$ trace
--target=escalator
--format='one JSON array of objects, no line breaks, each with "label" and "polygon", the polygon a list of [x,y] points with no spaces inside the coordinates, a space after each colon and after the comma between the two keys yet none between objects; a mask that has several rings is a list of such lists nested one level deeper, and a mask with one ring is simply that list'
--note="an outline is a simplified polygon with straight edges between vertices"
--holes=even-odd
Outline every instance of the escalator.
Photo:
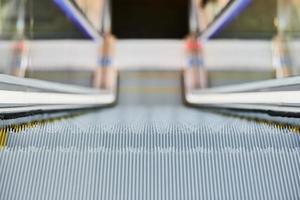
[{"label": "escalator", "polygon": [[119,94],[118,105],[110,108],[101,108],[92,112],[84,112],[52,119],[4,127],[0,131],[1,135],[0,168],[0,199],[144,199],[285,199],[300,199],[300,193],[300,141],[299,128],[295,125],[300,123],[299,119],[282,117],[283,123],[274,122],[263,120],[254,114],[249,117],[241,117],[240,112],[226,112],[188,107],[184,105],[182,100],[181,73],[177,71],[121,71],[119,77]]},{"label": "escalator", "polygon": [[[265,200],[273,199],[300,200],[300,91],[300,78],[296,77],[242,84],[253,76],[255,80],[273,78],[273,72],[239,70],[207,71],[208,87],[194,84],[203,78],[203,74],[199,41],[206,41],[212,38],[225,38],[235,34],[240,38],[247,38],[256,24],[239,25],[237,21],[225,28],[243,10],[249,5],[249,10],[239,19],[257,21],[252,16],[262,9],[259,1],[242,0],[228,1],[227,5],[204,30],[200,30],[199,15],[196,1],[149,1],[142,3],[135,0],[105,2],[96,11],[95,20],[90,21],[83,8],[85,3],[93,1],[44,0],[29,9],[36,8],[22,19],[30,24],[30,30],[26,28],[16,42],[22,44],[24,39],[63,38],[89,39],[95,54],[97,44],[102,46],[101,52],[93,57],[95,62],[90,70],[70,70],[72,62],[79,66],[75,58],[89,56],[80,45],[78,56],[70,50],[70,58],[62,54],[64,62],[54,65],[59,60],[53,55],[60,55],[59,47],[46,51],[45,63],[36,64],[40,70],[32,68],[24,69],[24,79],[0,74],[0,200],[68,199],[139,200],[208,200],[212,199]],[[196,56],[187,55],[187,65],[183,70],[158,67],[122,68],[118,73],[112,60],[113,38],[110,31],[120,38],[183,38],[189,32],[196,45],[195,52]],[[275,32],[273,24],[266,28],[258,38],[271,38]],[[239,84],[234,86],[213,87],[227,84],[227,82]],[[18,62],[19,56],[27,57],[22,51],[15,56]],[[269,22],[273,18],[271,14],[265,18]],[[64,83],[88,86],[93,88],[70,85]],[[54,45],[53,40],[43,44]],[[275,5],[268,10],[273,14]],[[115,12],[110,13],[110,4]],[[42,7],[50,8],[45,13]],[[138,56],[131,53],[133,60]],[[37,23],[41,28],[33,27]],[[32,39],[31,44],[38,44]],[[47,82],[53,80],[61,83]],[[75,41],[65,41],[70,44]]]}]

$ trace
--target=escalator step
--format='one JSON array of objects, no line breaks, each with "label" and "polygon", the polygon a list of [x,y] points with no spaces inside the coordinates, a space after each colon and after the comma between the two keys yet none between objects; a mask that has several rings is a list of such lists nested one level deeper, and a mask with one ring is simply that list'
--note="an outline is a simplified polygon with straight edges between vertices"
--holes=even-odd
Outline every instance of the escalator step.
[{"label": "escalator step", "polygon": [[102,148],[79,150],[73,149],[41,150],[35,148],[14,151],[4,150],[0,155],[0,199],[107,199],[126,199],[130,200],[139,199],[149,200],[172,199],[262,199],[300,199],[300,164],[299,159],[300,149],[281,150],[273,149],[260,150],[225,149],[216,151],[201,148],[185,151],[164,150],[158,149],[148,151],[127,149],[112,151]]},{"label": "escalator step", "polygon": [[300,141],[300,135],[288,128],[279,128],[273,125],[266,124],[262,124],[252,121],[191,109],[180,107],[170,107],[162,106],[149,109],[141,107],[128,107],[124,108],[120,107],[116,108],[88,114],[78,117],[59,121],[51,123],[41,124],[33,128],[25,129],[18,133],[13,132],[9,132],[7,144],[7,148],[12,149],[31,147],[36,147],[50,149],[54,149],[60,147],[72,147],[83,149],[88,147],[93,148],[101,147],[111,149],[121,149],[132,148],[143,149],[166,148],[172,148],[180,150],[187,150],[200,147],[212,149],[233,148],[243,148],[247,149],[266,148],[292,148],[299,147]]}]

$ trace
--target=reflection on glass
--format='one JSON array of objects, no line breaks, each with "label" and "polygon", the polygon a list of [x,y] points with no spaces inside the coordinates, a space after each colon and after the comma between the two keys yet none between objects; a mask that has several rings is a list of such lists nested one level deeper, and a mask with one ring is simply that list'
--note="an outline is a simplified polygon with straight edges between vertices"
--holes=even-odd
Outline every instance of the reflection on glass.
[{"label": "reflection on glass", "polygon": [[200,0],[200,2],[199,3],[202,15],[201,17],[202,27],[205,28],[209,25],[222,10],[223,9],[227,6],[230,1],[231,0],[211,0],[213,1],[205,0]]},{"label": "reflection on glass", "polygon": [[1,0],[2,2],[1,8],[3,15],[2,13],[3,28],[1,32],[1,39],[11,39],[17,30],[15,29],[18,27],[23,27],[24,34],[27,38],[36,39],[51,39],[76,38],[81,39],[85,37],[76,27],[60,10],[54,3],[52,0]]},{"label": "reflection on glass", "polygon": [[96,29],[100,30],[101,21],[101,12],[103,8],[102,5],[103,7],[104,0],[72,0],[72,3],[73,1],[87,17]]},{"label": "reflection on glass", "polygon": [[300,20],[299,16],[300,12],[300,1],[298,0],[277,0],[278,4],[277,18],[275,22],[279,34],[288,34],[292,36],[299,36],[300,30]]},{"label": "reflection on glass", "polygon": [[299,46],[298,40],[300,32],[300,0],[277,0],[277,16],[274,20],[275,25],[277,29],[277,34],[274,38],[272,43],[273,61],[273,65],[276,70],[276,77],[278,78],[290,76],[294,75],[298,75],[300,71],[298,63],[297,65],[297,59],[295,56],[297,53],[297,46]]},{"label": "reflection on glass", "polygon": [[[68,83],[77,83],[85,85],[89,85],[90,72],[85,72],[81,73],[74,72],[74,65],[76,61],[72,62],[72,58],[81,50],[77,50],[82,47],[94,48],[92,44],[84,43],[86,41],[90,41],[78,26],[57,6],[53,0],[0,0],[0,72],[22,77],[28,77]],[[96,14],[101,8],[100,3],[103,1],[77,0],[69,1],[85,15],[89,15],[90,22],[97,23],[100,21],[100,12]],[[73,40],[69,42],[66,40]]]},{"label": "reflection on glass", "polygon": [[[30,14],[27,14],[27,4],[31,4],[29,0],[1,0],[1,26],[0,35],[2,39],[6,39],[6,41],[3,41],[1,46],[2,48],[2,55],[6,55],[6,63],[2,65],[2,71],[14,75],[23,77],[27,68],[29,64],[28,45],[26,41],[29,35],[26,35],[26,29],[30,29],[30,21],[31,17]],[[26,23],[29,22],[29,24]]]},{"label": "reflection on glass", "polygon": [[[300,75],[300,59],[299,55],[300,49],[300,0],[252,0],[251,4],[248,6],[246,10],[214,37],[212,41],[207,42],[205,62],[210,72],[209,74],[210,86],[218,86],[235,84],[254,81]],[[207,27],[222,11],[227,5],[234,1],[202,0],[198,0],[200,8],[202,27]]]}]

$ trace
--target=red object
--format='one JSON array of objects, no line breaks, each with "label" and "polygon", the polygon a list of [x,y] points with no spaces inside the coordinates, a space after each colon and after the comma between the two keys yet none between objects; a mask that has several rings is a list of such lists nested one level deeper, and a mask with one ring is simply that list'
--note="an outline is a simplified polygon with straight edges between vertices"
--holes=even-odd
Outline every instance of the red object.
[{"label": "red object", "polygon": [[202,49],[202,43],[198,41],[195,39],[189,38],[186,43],[186,48],[191,51],[200,50]]},{"label": "red object", "polygon": [[14,50],[18,52],[23,52],[23,51],[25,48],[25,42],[24,41],[21,41],[17,42],[14,46]]}]

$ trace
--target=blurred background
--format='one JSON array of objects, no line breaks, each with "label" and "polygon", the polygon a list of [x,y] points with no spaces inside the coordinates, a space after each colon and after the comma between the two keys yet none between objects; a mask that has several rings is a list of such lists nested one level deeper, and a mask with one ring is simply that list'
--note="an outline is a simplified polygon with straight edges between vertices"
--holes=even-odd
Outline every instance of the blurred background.
[{"label": "blurred background", "polygon": [[188,67],[187,38],[194,34],[201,45],[202,66],[207,70],[208,87],[292,76],[300,74],[300,44],[298,40],[300,31],[300,0],[252,0],[241,12],[237,13],[230,21],[223,24],[220,29],[206,38],[205,35],[225,13],[235,1],[223,0],[115,0],[108,1],[101,0],[0,0],[0,72],[17,76],[34,78],[88,86],[92,86],[93,72],[104,63],[100,63],[105,34],[110,33],[115,38],[114,49],[111,56],[112,64],[121,70],[145,70],[149,69],[164,70],[176,70]]}]

